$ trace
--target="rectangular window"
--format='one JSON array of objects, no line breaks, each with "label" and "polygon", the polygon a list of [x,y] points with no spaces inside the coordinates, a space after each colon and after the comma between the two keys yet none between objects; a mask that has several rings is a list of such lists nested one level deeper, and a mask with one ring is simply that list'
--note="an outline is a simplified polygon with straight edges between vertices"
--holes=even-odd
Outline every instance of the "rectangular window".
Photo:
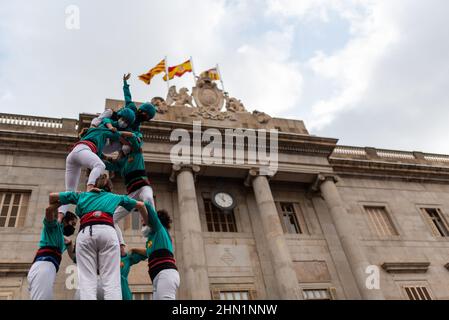
[{"label": "rectangular window", "polygon": [[449,230],[447,222],[444,218],[442,213],[439,209],[433,208],[422,208],[423,213],[428,223],[431,228],[434,235],[438,237],[448,237],[449,235]]},{"label": "rectangular window", "polygon": [[231,212],[224,212],[215,206],[207,195],[203,195],[203,200],[205,211],[207,227],[209,232],[237,232],[237,227],[233,209]]},{"label": "rectangular window", "polygon": [[330,293],[329,289],[303,289],[302,292],[303,292],[303,296],[305,300],[332,300],[332,297]]},{"label": "rectangular window", "polygon": [[399,235],[395,228],[391,219],[385,207],[381,206],[364,206],[365,211],[368,215],[370,224],[372,229],[379,237],[386,236]]},{"label": "rectangular window", "polygon": [[425,286],[419,285],[421,286],[404,286],[403,288],[409,300],[432,300],[432,298],[429,291],[427,287]]},{"label": "rectangular window", "polygon": [[30,196],[30,192],[6,191],[0,191],[0,227],[22,227],[24,223],[29,201]]},{"label": "rectangular window", "polygon": [[132,292],[133,300],[152,300],[153,298],[153,293],[151,292]]},{"label": "rectangular window", "polygon": [[220,300],[250,300],[250,295],[249,291],[220,291]]},{"label": "rectangular window", "polygon": [[278,210],[284,233],[299,234],[307,234],[308,232],[307,226],[303,215],[301,211],[296,209],[298,207],[294,203],[286,202],[278,202],[277,204]]}]

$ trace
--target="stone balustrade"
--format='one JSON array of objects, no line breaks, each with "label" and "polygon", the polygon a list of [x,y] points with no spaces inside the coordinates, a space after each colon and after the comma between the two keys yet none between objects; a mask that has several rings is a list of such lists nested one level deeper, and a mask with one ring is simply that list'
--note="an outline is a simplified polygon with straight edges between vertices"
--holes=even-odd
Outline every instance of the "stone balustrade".
[{"label": "stone balustrade", "polygon": [[337,146],[330,157],[332,159],[360,159],[365,160],[388,161],[423,164],[434,165],[449,165],[449,155],[424,153],[420,152],[413,152],[393,150],[380,149],[364,147],[342,146]]},{"label": "stone balustrade", "polygon": [[25,128],[26,127],[35,131],[40,131],[45,132],[49,130],[56,133],[61,132],[67,133],[71,131],[75,134],[78,129],[78,120],[74,119],[60,118],[55,118],[35,116],[12,114],[0,113],[0,128],[11,129],[9,130],[14,131],[14,128],[21,127]]}]

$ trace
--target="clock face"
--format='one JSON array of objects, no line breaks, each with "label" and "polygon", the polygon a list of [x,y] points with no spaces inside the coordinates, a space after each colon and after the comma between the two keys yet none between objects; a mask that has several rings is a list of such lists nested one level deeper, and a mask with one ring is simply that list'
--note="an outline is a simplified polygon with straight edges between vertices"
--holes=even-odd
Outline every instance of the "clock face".
[{"label": "clock face", "polygon": [[224,209],[231,209],[234,205],[234,201],[233,197],[229,194],[225,192],[216,192],[214,196],[214,201],[216,205]]}]

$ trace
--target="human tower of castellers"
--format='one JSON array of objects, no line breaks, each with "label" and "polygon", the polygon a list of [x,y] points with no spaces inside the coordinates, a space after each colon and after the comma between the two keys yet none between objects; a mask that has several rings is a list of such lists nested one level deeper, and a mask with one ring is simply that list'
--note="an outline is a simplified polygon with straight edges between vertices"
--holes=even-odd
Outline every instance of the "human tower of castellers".
[{"label": "human tower of castellers", "polygon": [[[61,261],[62,255],[65,251],[77,266],[78,276],[78,288],[74,299],[89,300],[132,300],[132,294],[128,285],[128,275],[132,266],[144,260],[148,260],[148,272],[153,285],[153,300],[175,300],[180,281],[173,253],[172,239],[168,232],[172,221],[166,210],[155,210],[153,194],[146,171],[142,151],[143,137],[140,131],[141,124],[152,119],[158,110],[152,103],[145,103],[137,107],[132,100],[128,82],[130,74],[123,76],[123,86],[125,105],[117,112],[107,109],[92,121],[90,127],[82,131],[78,142],[73,145],[66,159],[65,192],[53,193],[49,194],[49,204],[46,210],[38,249],[28,275],[29,289],[32,300],[48,300],[53,298],[53,286]],[[142,222],[142,235],[147,239],[145,247],[127,250],[118,222],[132,212],[139,214]],[[105,171],[119,173],[124,179],[128,195],[114,194],[112,183]],[[81,171],[84,167],[89,174],[85,192],[77,192]],[[71,239],[79,219],[79,230],[75,241]],[[75,213],[68,211],[70,204],[76,205]]]}]

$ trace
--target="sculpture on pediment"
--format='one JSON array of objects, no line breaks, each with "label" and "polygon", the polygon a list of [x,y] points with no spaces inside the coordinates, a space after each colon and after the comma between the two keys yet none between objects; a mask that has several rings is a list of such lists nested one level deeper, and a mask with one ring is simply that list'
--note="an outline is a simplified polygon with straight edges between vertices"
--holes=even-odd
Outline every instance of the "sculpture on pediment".
[{"label": "sculpture on pediment", "polygon": [[175,84],[169,88],[166,101],[167,106],[182,106],[189,105],[193,107],[192,101],[192,97],[188,93],[189,90],[187,88],[183,87],[179,90],[179,93],[177,92]]},{"label": "sculpture on pediment", "polygon": [[154,97],[151,99],[151,103],[157,108],[157,112],[161,114],[164,114],[168,112],[168,106],[164,99],[161,97]]},{"label": "sculpture on pediment", "polygon": [[192,90],[192,95],[194,99],[197,106],[203,108],[209,112],[215,113],[220,112],[223,107],[224,103],[224,96],[223,91],[218,88],[215,82],[211,78],[203,74],[197,77],[196,86]]},{"label": "sculpture on pediment", "polygon": [[196,107],[198,108],[194,108],[194,110],[191,115],[191,117],[199,117],[204,119],[217,120],[226,120],[236,121],[236,119],[233,113],[227,111],[223,112],[217,112],[207,109],[209,108],[203,107]]},{"label": "sculpture on pediment", "polygon": [[262,124],[268,123],[271,119],[271,118],[272,117],[267,114],[266,113],[255,110],[254,110],[252,114],[255,116],[257,121]]},{"label": "sculpture on pediment", "polygon": [[232,112],[247,112],[241,100],[239,100],[233,97],[229,97],[228,93],[226,91],[224,94],[226,104],[225,106],[227,111]]}]

